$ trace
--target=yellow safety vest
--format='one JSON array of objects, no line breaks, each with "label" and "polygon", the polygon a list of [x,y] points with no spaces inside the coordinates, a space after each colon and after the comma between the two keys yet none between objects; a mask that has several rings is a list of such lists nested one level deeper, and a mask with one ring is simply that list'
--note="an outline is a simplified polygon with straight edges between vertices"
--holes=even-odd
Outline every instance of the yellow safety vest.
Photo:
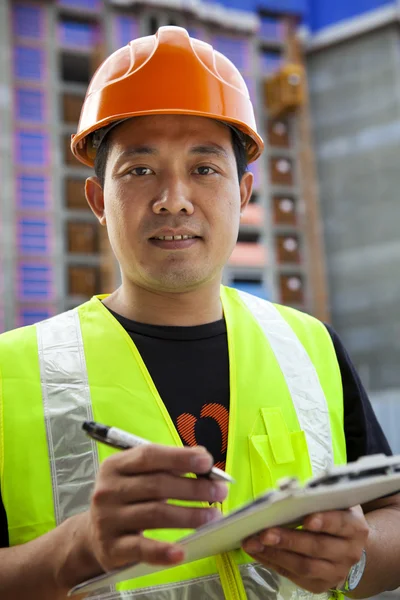
[{"label": "yellow safety vest", "polygon": [[[102,303],[100,295],[73,310],[32,326],[0,335],[0,460],[1,492],[8,519],[10,545],[25,543],[51,530],[67,518],[87,509],[98,466],[113,450],[86,437],[81,428],[82,420],[91,419],[125,429],[157,443],[180,446],[182,442],[138,351],[128,334]],[[230,372],[230,399],[228,443],[226,469],[237,481],[222,505],[222,513],[227,513],[275,485],[283,476],[295,476],[304,481],[329,466],[346,462],[343,422],[343,392],[340,372],[331,338],[324,325],[308,315],[264,301],[243,292],[221,287],[221,297],[227,329]],[[165,600],[242,599],[313,597],[253,560],[240,549],[223,555],[205,559],[118,584],[116,589],[108,590],[104,598],[130,600],[161,599]],[[158,530],[147,534],[171,542],[186,533],[181,530]],[[190,408],[190,393],[188,389],[188,412]]]}]

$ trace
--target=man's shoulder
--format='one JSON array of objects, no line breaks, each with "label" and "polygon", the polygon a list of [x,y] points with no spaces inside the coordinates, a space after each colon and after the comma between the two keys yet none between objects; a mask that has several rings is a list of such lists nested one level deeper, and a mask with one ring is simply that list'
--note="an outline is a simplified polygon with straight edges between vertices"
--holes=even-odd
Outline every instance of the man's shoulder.
[{"label": "man's shoulder", "polygon": [[324,323],[315,317],[300,310],[266,300],[245,292],[234,290],[232,294],[234,293],[260,323],[265,319],[271,322],[276,320],[280,317],[287,323],[310,355],[319,355],[324,350],[331,354],[335,354],[335,351],[331,335]]},{"label": "man's shoulder", "polygon": [[27,349],[32,346],[37,351],[38,330],[41,329],[43,335],[45,335],[52,329],[62,336],[64,336],[64,332],[70,331],[78,321],[90,317],[98,317],[101,304],[95,297],[69,310],[57,314],[45,320],[37,322],[33,324],[10,330],[0,334],[0,349],[1,357],[9,349]]},{"label": "man's shoulder", "polygon": [[284,305],[275,303],[274,305],[281,315],[287,320],[295,320],[301,324],[310,327],[314,327],[318,328],[322,327],[326,330],[324,323],[314,316],[301,310],[297,309]]},{"label": "man's shoulder", "polygon": [[35,324],[25,326],[9,330],[0,334],[0,348],[4,348],[19,342],[23,340],[28,340],[35,336]]},{"label": "man's shoulder", "polygon": [[239,295],[240,298],[249,309],[258,312],[267,314],[268,312],[272,314],[278,311],[281,316],[287,321],[295,321],[306,326],[322,327],[326,329],[323,323],[315,317],[302,311],[288,306],[273,302],[246,292],[232,288],[227,288],[228,290],[232,290]]},{"label": "man's shoulder", "polygon": [[36,343],[37,335],[37,328],[48,323],[49,324],[57,321],[61,323],[65,321],[67,327],[66,317],[79,309],[78,308],[57,314],[45,320],[34,323],[33,324],[9,330],[0,334],[0,351],[4,351],[4,349],[15,347],[21,348],[21,343],[23,347],[31,343]]}]

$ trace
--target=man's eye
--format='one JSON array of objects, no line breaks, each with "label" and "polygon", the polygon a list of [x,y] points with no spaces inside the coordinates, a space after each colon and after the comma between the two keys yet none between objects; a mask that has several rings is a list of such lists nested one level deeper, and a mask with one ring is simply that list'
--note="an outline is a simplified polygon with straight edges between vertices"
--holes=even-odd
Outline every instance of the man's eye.
[{"label": "man's eye", "polygon": [[152,171],[150,168],[144,167],[135,167],[129,172],[132,174],[136,176],[141,176],[148,175],[152,173]]},{"label": "man's eye", "polygon": [[213,168],[206,166],[199,166],[201,167],[197,167],[195,171],[198,172],[199,175],[209,175],[216,172]]}]

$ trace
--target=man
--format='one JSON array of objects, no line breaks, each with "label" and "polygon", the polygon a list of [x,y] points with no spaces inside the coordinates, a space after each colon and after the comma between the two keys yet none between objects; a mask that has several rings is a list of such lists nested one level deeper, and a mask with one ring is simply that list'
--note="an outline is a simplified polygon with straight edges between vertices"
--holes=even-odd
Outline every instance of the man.
[{"label": "man", "polygon": [[[366,568],[352,595],[357,599],[399,586],[397,558],[400,549],[398,496],[383,499],[361,508],[310,515],[298,531],[275,528],[244,542],[242,549],[182,566],[183,552],[176,540],[187,530],[219,517],[218,506],[226,513],[274,484],[284,475],[297,475],[302,481],[331,465],[369,453],[390,451],[355,371],[336,334],[309,316],[220,286],[222,271],[236,242],[240,217],[252,193],[252,177],[245,165],[259,156],[263,149],[243,78],[227,59],[179,28],[170,27],[131,43],[108,58],[92,79],[71,149],[82,162],[95,167],[96,175],[86,181],[86,197],[96,217],[106,229],[121,269],[122,285],[109,296],[97,297],[77,309],[31,327],[3,334],[0,339],[1,397],[1,490],[6,532],[0,552],[0,588],[2,600],[64,600],[70,587],[92,576],[137,561],[174,567],[105,591],[101,598],[147,599],[268,598],[339,594],[352,566],[366,555]],[[84,419],[93,419],[131,431],[155,444],[123,452],[114,452],[87,439],[80,428]],[[228,496],[225,484],[181,475],[207,473],[214,462],[236,477]]]}]

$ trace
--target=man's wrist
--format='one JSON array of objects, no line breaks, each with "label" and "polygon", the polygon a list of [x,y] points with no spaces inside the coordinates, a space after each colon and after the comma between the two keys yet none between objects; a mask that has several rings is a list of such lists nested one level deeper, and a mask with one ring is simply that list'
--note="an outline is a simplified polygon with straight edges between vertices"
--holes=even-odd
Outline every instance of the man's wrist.
[{"label": "man's wrist", "polygon": [[359,584],[361,580],[365,570],[366,564],[366,552],[363,548],[361,558],[356,564],[352,566],[346,579],[343,585],[339,588],[337,590],[346,594],[346,593],[354,591]]},{"label": "man's wrist", "polygon": [[68,519],[58,527],[62,536],[62,542],[60,545],[60,553],[56,563],[54,576],[57,587],[67,592],[72,587],[88,578],[101,574],[103,571],[100,565],[96,559],[88,543],[88,516],[86,512]]}]

